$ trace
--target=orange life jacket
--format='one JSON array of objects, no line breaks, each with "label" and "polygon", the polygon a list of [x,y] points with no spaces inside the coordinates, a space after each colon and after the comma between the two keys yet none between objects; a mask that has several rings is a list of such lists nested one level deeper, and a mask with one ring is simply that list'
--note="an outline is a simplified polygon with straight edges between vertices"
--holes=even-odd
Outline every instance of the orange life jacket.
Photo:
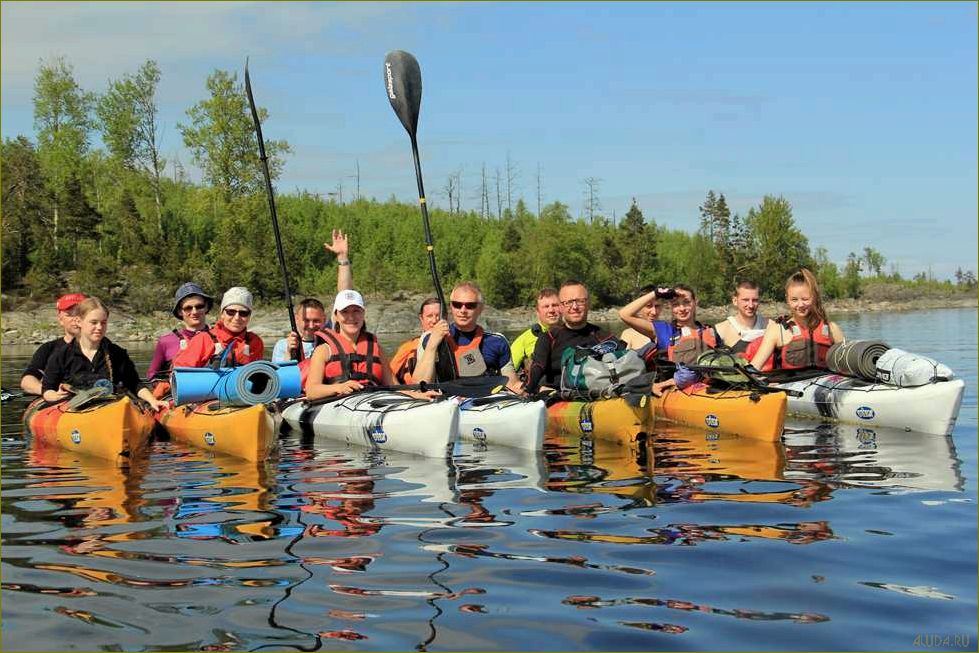
[{"label": "orange life jacket", "polygon": [[354,347],[347,339],[329,331],[317,331],[315,335],[316,347],[325,342],[330,346],[331,354],[324,367],[324,383],[336,383],[349,380],[362,381],[375,385],[383,385],[384,371],[380,356],[380,350],[375,337],[372,333],[362,330]]},{"label": "orange life jacket", "polygon": [[685,327],[680,328],[673,324],[673,330],[667,351],[667,356],[671,361],[687,365],[695,364],[700,354],[710,349],[716,348],[718,341],[715,330],[711,327],[707,327],[696,321],[696,329]]},{"label": "orange life jacket", "polygon": [[782,325],[792,333],[792,338],[779,349],[777,358],[779,365],[782,369],[800,369],[812,367],[821,368],[826,368],[826,361],[828,350],[834,343],[828,324],[822,320],[812,331],[798,324],[786,315],[778,320]]},{"label": "orange life jacket", "polygon": [[390,361],[389,366],[398,383],[409,384],[413,382],[413,374],[417,361],[417,348],[421,337],[417,337],[401,344],[397,351]]}]

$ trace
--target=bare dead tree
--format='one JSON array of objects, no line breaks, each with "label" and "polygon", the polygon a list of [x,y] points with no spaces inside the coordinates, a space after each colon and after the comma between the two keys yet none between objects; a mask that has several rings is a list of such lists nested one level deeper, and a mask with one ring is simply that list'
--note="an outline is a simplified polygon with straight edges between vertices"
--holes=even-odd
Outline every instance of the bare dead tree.
[{"label": "bare dead tree", "polygon": [[499,166],[495,170],[496,201],[497,209],[497,219],[502,219],[502,180]]},{"label": "bare dead tree", "polygon": [[542,179],[541,166],[539,161],[537,164],[536,186],[537,188],[537,214],[538,218],[540,217],[542,205]]},{"label": "bare dead tree", "polygon": [[507,209],[512,212],[512,199],[513,195],[516,190],[515,186],[519,176],[519,167],[511,158],[508,150],[506,157],[506,185]]}]

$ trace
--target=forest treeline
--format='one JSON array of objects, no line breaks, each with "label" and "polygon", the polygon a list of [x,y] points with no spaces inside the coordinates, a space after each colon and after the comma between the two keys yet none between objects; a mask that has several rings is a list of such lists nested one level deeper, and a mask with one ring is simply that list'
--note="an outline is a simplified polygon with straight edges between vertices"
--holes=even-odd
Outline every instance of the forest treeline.
[{"label": "forest treeline", "polygon": [[[243,87],[236,74],[219,70],[208,76],[205,97],[188,109],[177,130],[204,178],[193,183],[179,165],[163,159],[156,93],[162,74],[153,60],[109,83],[101,95],[85,91],[75,81],[72,67],[61,58],[41,63],[35,78],[33,139],[23,135],[2,142],[2,284],[5,295],[45,298],[67,289],[95,294],[138,311],[167,310],[174,287],[191,279],[218,294],[231,285],[244,285],[270,301],[282,297],[282,284],[254,134]],[[533,214],[522,199],[496,213],[463,210],[449,198],[451,210],[431,210],[431,226],[443,285],[474,278],[492,305],[506,307],[530,303],[539,289],[573,277],[587,283],[599,305],[623,304],[647,283],[689,283],[707,303],[724,303],[736,279],[756,280],[768,297],[777,298],[786,276],[803,264],[815,271],[828,298],[859,297],[868,284],[884,281],[937,292],[977,287],[974,272],[958,270],[955,283],[934,281],[924,271],[909,279],[884,271],[887,259],[871,245],[851,254],[842,267],[829,259],[826,248],[812,246],[793,220],[791,203],[773,193],[743,215],[731,214],[723,194],[709,190],[699,208],[700,226],[694,234],[671,228],[644,214],[634,201],[626,215],[615,221],[591,212],[588,220],[575,219],[563,202],[549,203]],[[336,284],[334,257],[322,248],[334,227],[350,234],[356,286],[367,293],[428,292],[432,289],[417,204],[361,198],[346,203],[303,191],[277,195],[277,210],[293,293],[329,296]],[[287,142],[266,142],[273,179],[279,176],[290,150]]]}]

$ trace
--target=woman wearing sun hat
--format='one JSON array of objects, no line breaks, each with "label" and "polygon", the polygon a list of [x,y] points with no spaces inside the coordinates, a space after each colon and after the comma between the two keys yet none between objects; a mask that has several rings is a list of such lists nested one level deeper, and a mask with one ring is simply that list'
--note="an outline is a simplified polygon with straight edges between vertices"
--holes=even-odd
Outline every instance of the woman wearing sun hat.
[{"label": "woman wearing sun hat", "polygon": [[188,346],[190,341],[200,332],[209,330],[206,320],[209,312],[213,305],[213,298],[204,292],[200,286],[193,282],[187,282],[180,286],[175,293],[172,315],[182,321],[182,325],[161,336],[157,342],[153,357],[146,375],[148,379],[168,374],[174,357]]},{"label": "woman wearing sun hat", "polygon": [[186,348],[179,351],[173,359],[173,367],[202,367],[218,361],[221,367],[232,367],[263,359],[264,345],[260,337],[247,330],[253,308],[253,296],[245,287],[233,287],[224,293],[220,306],[221,310],[216,323],[207,331],[200,332],[189,341]]}]

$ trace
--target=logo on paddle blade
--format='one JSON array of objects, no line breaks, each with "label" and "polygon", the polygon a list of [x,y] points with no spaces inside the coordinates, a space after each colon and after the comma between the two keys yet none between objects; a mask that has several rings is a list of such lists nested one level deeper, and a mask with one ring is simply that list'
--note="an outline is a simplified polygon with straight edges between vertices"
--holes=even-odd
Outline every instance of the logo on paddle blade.
[{"label": "logo on paddle blade", "polygon": [[856,409],[855,413],[858,418],[866,420],[873,419],[876,413],[873,408],[868,406],[861,406]]},{"label": "logo on paddle blade", "polygon": [[472,432],[474,439],[480,442],[486,442],[486,433],[483,429],[479,427],[475,427]]},{"label": "logo on paddle blade", "polygon": [[370,435],[373,442],[377,444],[381,444],[386,443],[387,439],[387,435],[386,434],[381,426],[376,426],[371,430]]},{"label": "logo on paddle blade", "polygon": [[205,432],[203,436],[205,443],[211,446],[214,446],[216,441],[215,435],[211,432]]},{"label": "logo on paddle blade", "polygon": [[705,423],[708,427],[713,428],[717,428],[719,425],[719,420],[717,416],[713,414],[708,414],[705,418]]},{"label": "logo on paddle blade", "polygon": [[391,65],[389,62],[385,62],[386,73],[387,79],[387,87],[389,98],[393,100],[397,99],[394,91],[393,84],[393,75]]},{"label": "logo on paddle blade", "polygon": [[81,442],[81,434],[79,430],[75,429],[70,432],[70,437],[73,443],[77,445]]}]

